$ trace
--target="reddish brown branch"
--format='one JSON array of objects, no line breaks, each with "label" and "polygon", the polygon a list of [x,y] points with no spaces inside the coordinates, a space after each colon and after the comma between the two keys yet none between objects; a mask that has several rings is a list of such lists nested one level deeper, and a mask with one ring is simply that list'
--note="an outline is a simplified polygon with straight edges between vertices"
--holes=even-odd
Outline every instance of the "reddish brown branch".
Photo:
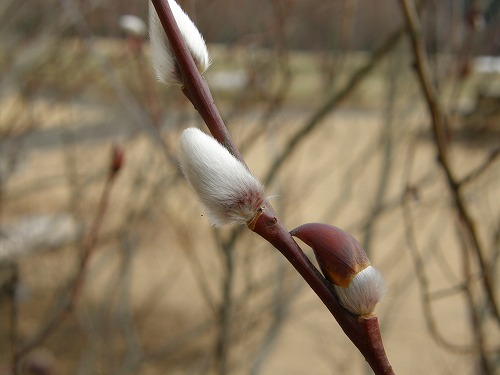
[{"label": "reddish brown branch", "polygon": [[205,80],[199,73],[195,63],[184,42],[167,1],[157,0],[152,0],[153,4],[168,38],[173,52],[176,58],[181,75],[183,83],[182,91],[191,102],[195,108],[199,113],[213,136],[231,152],[236,157],[245,165],[246,165],[239,151],[235,146],[214,102],[210,91]]},{"label": "reddish brown branch", "polygon": [[377,317],[361,318],[348,312],[338,301],[328,283],[306,256],[280,221],[272,206],[267,206],[256,222],[253,230],[269,242],[283,254],[315,292],[332,314],[346,334],[364,356],[366,360],[376,374],[394,374],[385,352],[380,333]]},{"label": "reddish brown branch", "polygon": [[[274,209],[268,204],[261,216],[256,220],[254,231],[268,241],[282,253],[297,270],[323,302],[338,322],[346,334],[361,352],[376,374],[394,374],[385,352],[376,317],[361,318],[350,313],[340,305],[328,283],[312,264],[280,221]],[[213,136],[240,160],[245,163],[238,150],[232,141],[228,132],[213,101],[210,91],[205,81],[200,75],[193,60],[184,43],[169,6],[167,0],[151,0],[157,12],[172,47],[184,83],[183,92],[199,112]]]}]

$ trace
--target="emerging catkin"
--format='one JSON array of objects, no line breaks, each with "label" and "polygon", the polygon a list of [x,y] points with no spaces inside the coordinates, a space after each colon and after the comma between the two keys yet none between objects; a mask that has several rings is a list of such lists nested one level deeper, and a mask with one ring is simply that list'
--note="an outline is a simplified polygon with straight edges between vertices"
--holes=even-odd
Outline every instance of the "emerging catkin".
[{"label": "emerging catkin", "polygon": [[188,128],[181,134],[179,159],[183,173],[198,195],[208,217],[215,226],[220,226],[233,223],[243,224],[248,223],[255,217],[265,200],[263,184],[248,171],[246,167],[215,139],[196,128]]},{"label": "emerging catkin", "polygon": [[340,286],[334,285],[335,292],[339,300],[346,309],[359,316],[366,316],[372,314],[377,304],[382,298],[385,292],[385,283],[379,271],[370,265],[355,275],[348,287],[346,288]]}]

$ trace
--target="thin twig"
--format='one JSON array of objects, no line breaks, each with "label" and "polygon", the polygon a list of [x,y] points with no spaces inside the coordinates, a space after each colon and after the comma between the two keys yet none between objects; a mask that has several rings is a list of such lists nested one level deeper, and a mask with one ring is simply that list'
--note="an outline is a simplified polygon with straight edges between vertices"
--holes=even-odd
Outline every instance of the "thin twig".
[{"label": "thin twig", "polygon": [[[416,238],[411,211],[409,195],[407,192],[402,198],[402,209],[405,233],[405,238],[409,252],[413,262],[416,276],[418,280],[420,296],[422,301],[423,313],[428,330],[435,342],[448,350],[463,354],[467,354],[472,352],[472,346],[458,345],[446,339],[442,334],[434,318],[431,304],[432,296],[429,290],[430,283],[426,273],[423,258],[419,253]],[[409,186],[407,186],[406,191],[410,191]]]},{"label": "thin twig", "polygon": [[489,169],[495,162],[500,156],[500,146],[489,153],[489,154],[481,164],[458,182],[459,186],[461,187],[477,179]]},{"label": "thin twig", "polygon": [[265,184],[271,183],[284,163],[295,150],[300,143],[308,137],[305,137],[318,127],[331,111],[352,93],[366,77],[382,61],[383,57],[395,47],[404,33],[404,29],[402,28],[392,33],[372,54],[370,59],[354,73],[342,88],[333,92],[309,118],[304,125],[291,136],[280,155],[274,160],[264,179]]},{"label": "thin twig", "polygon": [[277,267],[277,271],[274,275],[275,281],[272,283],[274,287],[272,298],[272,315],[271,322],[261,342],[259,343],[258,348],[249,370],[248,375],[258,375],[261,371],[264,364],[277,340],[278,336],[281,331],[286,319],[290,312],[290,306],[292,301],[297,295],[300,288],[296,286],[292,292],[286,292],[284,286],[284,275],[285,269],[284,264],[280,263]]},{"label": "thin twig", "polygon": [[475,299],[472,284],[472,270],[469,251],[470,247],[468,244],[461,244],[463,255],[462,259],[463,261],[463,272],[465,280],[464,286],[465,296],[469,312],[469,316],[471,323],[471,327],[472,335],[475,341],[475,348],[478,353],[481,370],[481,374],[488,375],[493,375],[494,371],[488,359],[486,347],[486,342],[483,327],[481,323],[481,319]]},{"label": "thin twig", "polygon": [[[116,167],[113,165],[109,173],[104,186],[95,216],[83,244],[82,252],[75,278],[71,285],[68,295],[63,304],[47,323],[46,323],[27,341],[20,347],[15,349],[13,356],[13,370],[15,373],[21,359],[31,351],[43,343],[71,313],[80,295],[81,290],[85,277],[88,264],[91,256],[95,250],[99,233],[101,229],[104,216],[107,210],[110,197],[111,190],[116,180],[118,170],[112,169]],[[115,159],[113,157],[112,164]]]},{"label": "thin twig", "polygon": [[483,276],[482,280],[492,313],[498,323],[500,324],[500,314],[496,300],[496,296],[491,274],[484,256],[484,250],[480,242],[479,235],[474,221],[460,189],[460,185],[454,176],[451,169],[451,165],[448,157],[446,136],[444,131],[447,119],[439,101],[438,93],[432,83],[429,65],[421,34],[420,24],[417,12],[411,0],[399,0],[406,21],[407,29],[411,43],[415,60],[415,64],[419,82],[425,98],[428,109],[432,119],[432,130],[438,157],[439,164],[445,175],[449,190],[452,195],[459,219],[463,224],[464,233],[469,237],[472,248],[473,248]]},{"label": "thin twig", "polygon": [[11,275],[6,287],[10,305],[10,316],[9,339],[10,347],[12,351],[11,354],[12,368],[15,368],[15,349],[17,346],[18,338],[19,308],[17,294],[17,290],[19,286],[19,265],[15,261],[12,265],[8,265],[9,268],[11,268]]},{"label": "thin twig", "polygon": [[[384,349],[376,316],[364,319],[350,313],[340,305],[327,281],[312,264],[279,220],[277,215],[271,205],[266,202],[266,208],[256,221],[254,231],[268,241],[283,254],[302,276],[320,298],[338,322],[344,331],[361,352],[376,374],[394,374]],[[239,159],[244,162],[238,150],[232,141],[215,105],[206,82],[200,75],[192,58],[183,41],[170,8],[166,0],[152,0],[170,43],[182,76],[184,85],[183,91],[203,118],[212,135],[234,155]]]},{"label": "thin twig", "polygon": [[234,255],[235,245],[239,231],[235,228],[227,240],[222,240],[219,235],[219,231],[216,231],[216,237],[218,237],[218,242],[221,246],[224,264],[225,275],[222,281],[222,299],[219,306],[218,315],[219,332],[215,349],[215,354],[217,373],[223,375],[228,374],[228,363],[230,344],[230,339],[231,335],[230,324],[233,307],[233,301],[234,273],[235,269],[234,260]]},{"label": "thin twig", "polygon": [[383,211],[383,206],[388,184],[391,177],[393,164],[392,160],[393,156],[394,143],[393,124],[394,111],[397,89],[396,83],[398,78],[397,69],[394,69],[400,55],[393,54],[390,58],[390,65],[387,71],[387,105],[384,110],[383,123],[383,129],[380,136],[380,144],[383,148],[383,159],[379,175],[380,175],[372,209],[370,214],[363,229],[364,233],[362,244],[368,256],[370,256],[372,247],[372,241],[377,220]]}]

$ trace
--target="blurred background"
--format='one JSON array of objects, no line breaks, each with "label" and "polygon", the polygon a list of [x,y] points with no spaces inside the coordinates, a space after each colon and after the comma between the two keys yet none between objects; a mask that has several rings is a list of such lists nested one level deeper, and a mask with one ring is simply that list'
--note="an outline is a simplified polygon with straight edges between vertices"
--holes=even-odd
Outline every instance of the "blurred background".
[{"label": "blurred background", "polygon": [[[100,0],[1,0],[0,11],[0,374],[264,374],[371,374],[369,367],[320,301],[278,251],[244,227],[212,228],[197,198],[180,173],[177,160],[178,137],[189,126],[206,127],[178,87],[157,84],[152,73],[146,30],[148,1]],[[179,0],[207,41],[213,64],[205,75],[223,119],[253,173],[265,182],[267,195],[289,230],[307,222],[326,222],[349,231],[362,243],[372,262],[384,275],[388,291],[376,311],[389,358],[397,374],[495,374],[500,369],[499,266],[500,240],[500,0],[417,0],[431,78],[444,116],[444,143],[438,144],[433,136],[432,120],[415,71],[413,54],[399,0],[336,0]],[[449,160],[445,167],[438,158],[438,146],[444,147]],[[311,248],[298,243],[312,260]]]}]

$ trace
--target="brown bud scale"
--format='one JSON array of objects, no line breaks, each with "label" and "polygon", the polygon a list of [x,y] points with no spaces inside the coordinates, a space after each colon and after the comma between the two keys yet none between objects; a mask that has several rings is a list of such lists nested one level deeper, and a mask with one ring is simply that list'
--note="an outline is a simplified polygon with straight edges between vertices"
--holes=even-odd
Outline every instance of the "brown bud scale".
[{"label": "brown bud scale", "polygon": [[334,226],[318,223],[309,223],[298,227],[290,232],[294,236],[300,239],[312,248],[318,263],[325,277],[334,284],[346,288],[349,286],[353,278],[361,271],[371,264],[364,250],[356,239],[346,232]]}]

